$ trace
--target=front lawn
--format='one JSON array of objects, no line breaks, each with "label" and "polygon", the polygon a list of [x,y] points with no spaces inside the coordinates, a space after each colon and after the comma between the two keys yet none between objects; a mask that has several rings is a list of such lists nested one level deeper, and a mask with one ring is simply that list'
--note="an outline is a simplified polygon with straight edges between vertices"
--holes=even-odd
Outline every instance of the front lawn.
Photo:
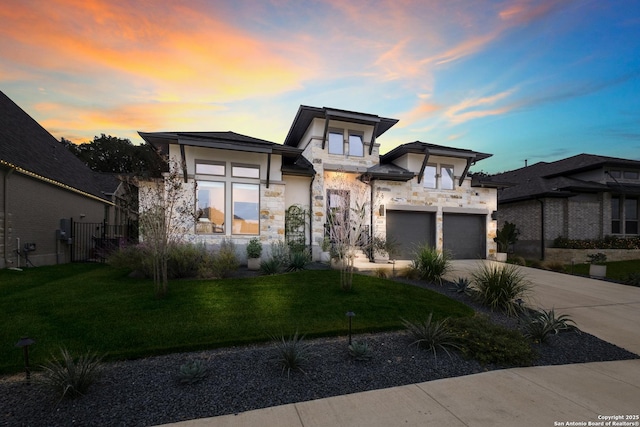
[{"label": "front lawn", "polygon": [[63,346],[76,353],[89,349],[106,354],[109,359],[133,358],[165,353],[218,347],[269,340],[269,335],[299,331],[309,336],[346,334],[348,325],[345,312],[354,311],[353,332],[363,332],[402,329],[401,318],[412,320],[424,319],[432,310],[435,318],[471,316],[473,312],[471,308],[432,291],[371,276],[354,275],[354,289],[349,292],[340,290],[338,271],[305,271],[275,276],[219,280],[183,280],[170,282],[168,298],[160,300],[155,298],[152,281],[127,278],[127,271],[115,269],[105,265],[85,264],[69,264],[29,269],[24,271],[0,270],[0,368],[0,372],[14,372],[22,369],[22,352],[13,346],[24,335],[36,340],[30,351],[31,366],[37,366]]}]

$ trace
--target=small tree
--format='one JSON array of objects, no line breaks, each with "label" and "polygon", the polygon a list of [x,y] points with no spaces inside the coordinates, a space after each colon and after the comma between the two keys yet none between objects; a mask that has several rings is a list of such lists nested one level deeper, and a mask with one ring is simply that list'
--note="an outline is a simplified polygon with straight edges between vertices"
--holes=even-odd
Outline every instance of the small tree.
[{"label": "small tree", "polygon": [[172,158],[169,162],[169,172],[165,173],[163,178],[156,179],[149,181],[139,182],[140,214],[139,222],[142,239],[151,252],[154,285],[157,297],[161,298],[167,295],[168,289],[168,268],[169,248],[183,240],[190,227],[193,227],[195,216],[195,198],[193,189],[182,180],[182,163]]},{"label": "small tree", "polygon": [[352,289],[355,253],[356,248],[365,244],[363,233],[366,229],[367,221],[367,214],[370,204],[368,197],[367,186],[354,178],[350,180],[344,172],[338,172],[330,181],[329,185],[334,195],[342,201],[336,205],[328,199],[327,220],[329,237],[331,241],[333,257],[338,261],[340,270],[340,284],[343,291]]},{"label": "small tree", "polygon": [[508,250],[509,246],[514,244],[518,241],[519,232],[515,224],[510,222],[506,221],[501,229],[496,232],[496,236],[494,240],[498,245],[498,251],[506,253]]}]

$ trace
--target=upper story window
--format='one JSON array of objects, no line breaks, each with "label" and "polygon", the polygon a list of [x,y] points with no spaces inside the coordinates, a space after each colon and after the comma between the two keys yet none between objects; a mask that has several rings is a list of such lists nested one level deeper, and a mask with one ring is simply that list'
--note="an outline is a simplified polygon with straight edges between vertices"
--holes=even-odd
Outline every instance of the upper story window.
[{"label": "upper story window", "polygon": [[226,166],[224,163],[210,162],[205,163],[197,162],[195,170],[196,174],[212,175],[219,176],[224,176],[226,173]]},{"label": "upper story window", "polygon": [[255,166],[245,165],[232,165],[232,177],[251,178],[260,178],[260,172],[259,167]]},{"label": "upper story window", "polygon": [[437,167],[434,165],[427,165],[425,168],[423,178],[423,186],[426,188],[430,188],[435,189],[437,185]]},{"label": "upper story window", "polygon": [[446,166],[442,165],[441,168],[441,189],[450,190],[454,189],[454,170],[453,166]]},{"label": "upper story window", "polygon": [[363,135],[359,134],[349,134],[349,156],[353,156],[364,157],[364,150]]},{"label": "upper story window", "polygon": [[329,154],[337,154],[341,155],[344,154],[344,137],[342,132],[330,131],[328,137]]},{"label": "upper story window", "polygon": [[637,180],[639,177],[639,172],[637,171],[624,171],[623,174],[623,178],[628,179],[632,179]]}]

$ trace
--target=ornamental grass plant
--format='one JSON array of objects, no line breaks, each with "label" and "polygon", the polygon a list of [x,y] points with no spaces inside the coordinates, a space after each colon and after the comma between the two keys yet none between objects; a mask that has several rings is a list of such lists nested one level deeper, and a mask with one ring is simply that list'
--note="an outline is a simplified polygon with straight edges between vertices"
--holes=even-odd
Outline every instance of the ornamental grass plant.
[{"label": "ornamental grass plant", "polygon": [[527,280],[521,268],[512,264],[491,263],[483,264],[476,271],[472,273],[472,294],[478,301],[489,308],[494,311],[501,311],[510,316],[516,315],[521,309],[523,301],[530,294],[532,286],[531,282]]}]

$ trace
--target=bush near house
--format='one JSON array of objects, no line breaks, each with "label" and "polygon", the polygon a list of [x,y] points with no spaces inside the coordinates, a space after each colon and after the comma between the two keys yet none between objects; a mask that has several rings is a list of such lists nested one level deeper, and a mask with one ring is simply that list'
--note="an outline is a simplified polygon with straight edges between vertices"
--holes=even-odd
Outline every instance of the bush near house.
[{"label": "bush near house", "polygon": [[601,239],[570,239],[560,236],[555,239],[553,243],[553,248],[576,249],[640,249],[640,237],[627,237],[627,238],[612,236],[607,236]]}]

